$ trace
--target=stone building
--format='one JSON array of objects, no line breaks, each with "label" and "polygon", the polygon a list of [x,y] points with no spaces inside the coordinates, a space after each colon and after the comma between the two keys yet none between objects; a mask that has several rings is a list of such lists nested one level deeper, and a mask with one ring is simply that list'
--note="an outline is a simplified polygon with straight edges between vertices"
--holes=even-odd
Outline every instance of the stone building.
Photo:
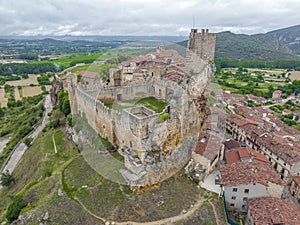
[{"label": "stone building", "polygon": [[212,172],[218,164],[220,157],[222,160],[224,149],[222,144],[222,140],[220,137],[212,135],[211,134],[202,132],[203,133],[200,133],[198,141],[195,148],[193,152],[193,156],[195,172],[199,174],[199,178],[202,179],[204,178]]},{"label": "stone building", "polygon": [[236,210],[247,212],[247,200],[254,198],[268,196],[281,197],[285,183],[280,179],[280,177],[272,167],[266,163],[257,161],[251,162],[238,162],[230,164],[223,165],[220,167],[221,181],[223,186],[224,196],[227,203],[233,208],[238,209]]},{"label": "stone building", "polygon": [[[120,154],[124,155],[126,170],[119,171],[131,187],[141,187],[156,184],[168,178],[185,166],[190,159],[206,116],[207,90],[211,77],[215,73],[214,58],[216,35],[204,30],[200,34],[196,29],[192,29],[187,50],[186,74],[180,84],[149,74],[142,79],[128,83],[124,82],[122,75],[124,71],[115,76],[113,70],[111,76],[111,85],[94,85],[90,86],[77,83],[76,76],[69,75],[67,79],[72,114],[85,117],[92,128],[101,136],[117,147]],[[143,106],[124,109],[120,111],[108,107],[108,104],[121,103],[128,100],[132,101],[151,97],[164,102],[167,106],[160,112],[155,112]],[[146,62],[146,58],[140,57],[136,61],[122,66],[127,68],[126,73],[134,73],[138,66]],[[192,73],[187,73],[192,70]]]}]

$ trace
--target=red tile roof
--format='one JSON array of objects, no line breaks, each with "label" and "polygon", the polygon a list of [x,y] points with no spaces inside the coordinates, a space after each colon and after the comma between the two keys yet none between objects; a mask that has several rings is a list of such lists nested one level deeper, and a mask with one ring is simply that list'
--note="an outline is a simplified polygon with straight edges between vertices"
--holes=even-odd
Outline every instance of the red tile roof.
[{"label": "red tile roof", "polygon": [[225,157],[227,164],[231,164],[233,163],[240,162],[240,158],[238,152],[233,150],[234,151],[230,150],[225,152]]},{"label": "red tile roof", "polygon": [[225,156],[227,164],[229,164],[242,161],[241,160],[241,159],[250,158],[252,161],[257,160],[263,162],[269,163],[268,159],[263,155],[259,153],[248,147],[238,147],[236,148],[231,149],[233,150],[226,151]]},{"label": "red tile roof", "polygon": [[259,183],[263,185],[268,186],[268,182],[275,183],[275,184],[284,185],[284,181],[280,179],[280,175],[268,164],[258,161],[251,162],[238,162],[230,164],[221,165],[220,170],[223,186],[236,186],[246,184],[255,183]]},{"label": "red tile roof", "polygon": [[222,139],[216,136],[208,134],[209,133],[201,133],[199,136],[199,141],[198,141],[195,149],[195,153],[199,154],[205,157],[210,160],[212,160],[218,155],[220,148],[222,144]]},{"label": "red tile roof", "polygon": [[284,200],[274,197],[263,197],[261,198],[256,198],[248,200],[248,206],[255,224],[258,225],[273,225],[277,224],[292,225],[300,225],[300,212],[298,208],[293,204]]},{"label": "red tile roof", "polygon": [[300,150],[290,145],[284,140],[270,134],[264,134],[264,135],[256,137],[256,142],[257,140],[258,144],[263,146],[272,152],[286,162],[290,164],[291,164],[300,160]]},{"label": "red tile roof", "polygon": [[272,93],[281,94],[283,92],[280,90],[276,90]]},{"label": "red tile roof", "polygon": [[300,186],[300,176],[294,176],[292,177],[295,183],[299,186]]}]

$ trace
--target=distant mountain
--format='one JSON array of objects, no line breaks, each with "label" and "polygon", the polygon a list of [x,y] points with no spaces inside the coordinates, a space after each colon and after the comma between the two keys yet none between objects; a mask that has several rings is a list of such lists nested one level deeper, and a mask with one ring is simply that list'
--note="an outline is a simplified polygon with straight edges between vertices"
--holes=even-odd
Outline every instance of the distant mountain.
[{"label": "distant mountain", "polygon": [[277,30],[266,33],[274,38],[275,38],[281,43],[285,45],[295,53],[295,54],[300,55],[300,25],[296,25],[298,26],[294,26]]},{"label": "distant mountain", "polygon": [[[229,31],[217,33],[216,49],[215,56],[217,58],[235,59],[242,60],[255,60],[270,61],[280,59],[300,59],[300,43],[299,45],[300,37],[300,25],[270,32],[264,34],[247,35],[243,34],[235,34]],[[187,45],[187,41],[178,43],[185,46]]]}]

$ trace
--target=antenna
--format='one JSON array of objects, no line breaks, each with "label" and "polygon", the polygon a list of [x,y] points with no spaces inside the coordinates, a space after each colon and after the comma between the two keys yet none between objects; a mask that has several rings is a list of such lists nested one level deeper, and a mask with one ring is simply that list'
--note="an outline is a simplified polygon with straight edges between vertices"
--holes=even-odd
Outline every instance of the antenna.
[{"label": "antenna", "polygon": [[195,16],[193,16],[193,30],[195,27]]}]

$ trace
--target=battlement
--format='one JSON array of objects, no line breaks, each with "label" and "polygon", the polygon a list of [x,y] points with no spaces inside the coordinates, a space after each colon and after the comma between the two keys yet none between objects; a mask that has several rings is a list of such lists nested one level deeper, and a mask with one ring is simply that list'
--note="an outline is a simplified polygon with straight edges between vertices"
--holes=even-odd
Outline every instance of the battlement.
[{"label": "battlement", "polygon": [[187,53],[191,52],[195,54],[201,58],[202,60],[206,60],[213,61],[214,59],[215,48],[216,40],[216,34],[214,33],[209,33],[209,29],[201,29],[201,33],[198,33],[198,29],[191,29],[190,35],[188,43]]}]

